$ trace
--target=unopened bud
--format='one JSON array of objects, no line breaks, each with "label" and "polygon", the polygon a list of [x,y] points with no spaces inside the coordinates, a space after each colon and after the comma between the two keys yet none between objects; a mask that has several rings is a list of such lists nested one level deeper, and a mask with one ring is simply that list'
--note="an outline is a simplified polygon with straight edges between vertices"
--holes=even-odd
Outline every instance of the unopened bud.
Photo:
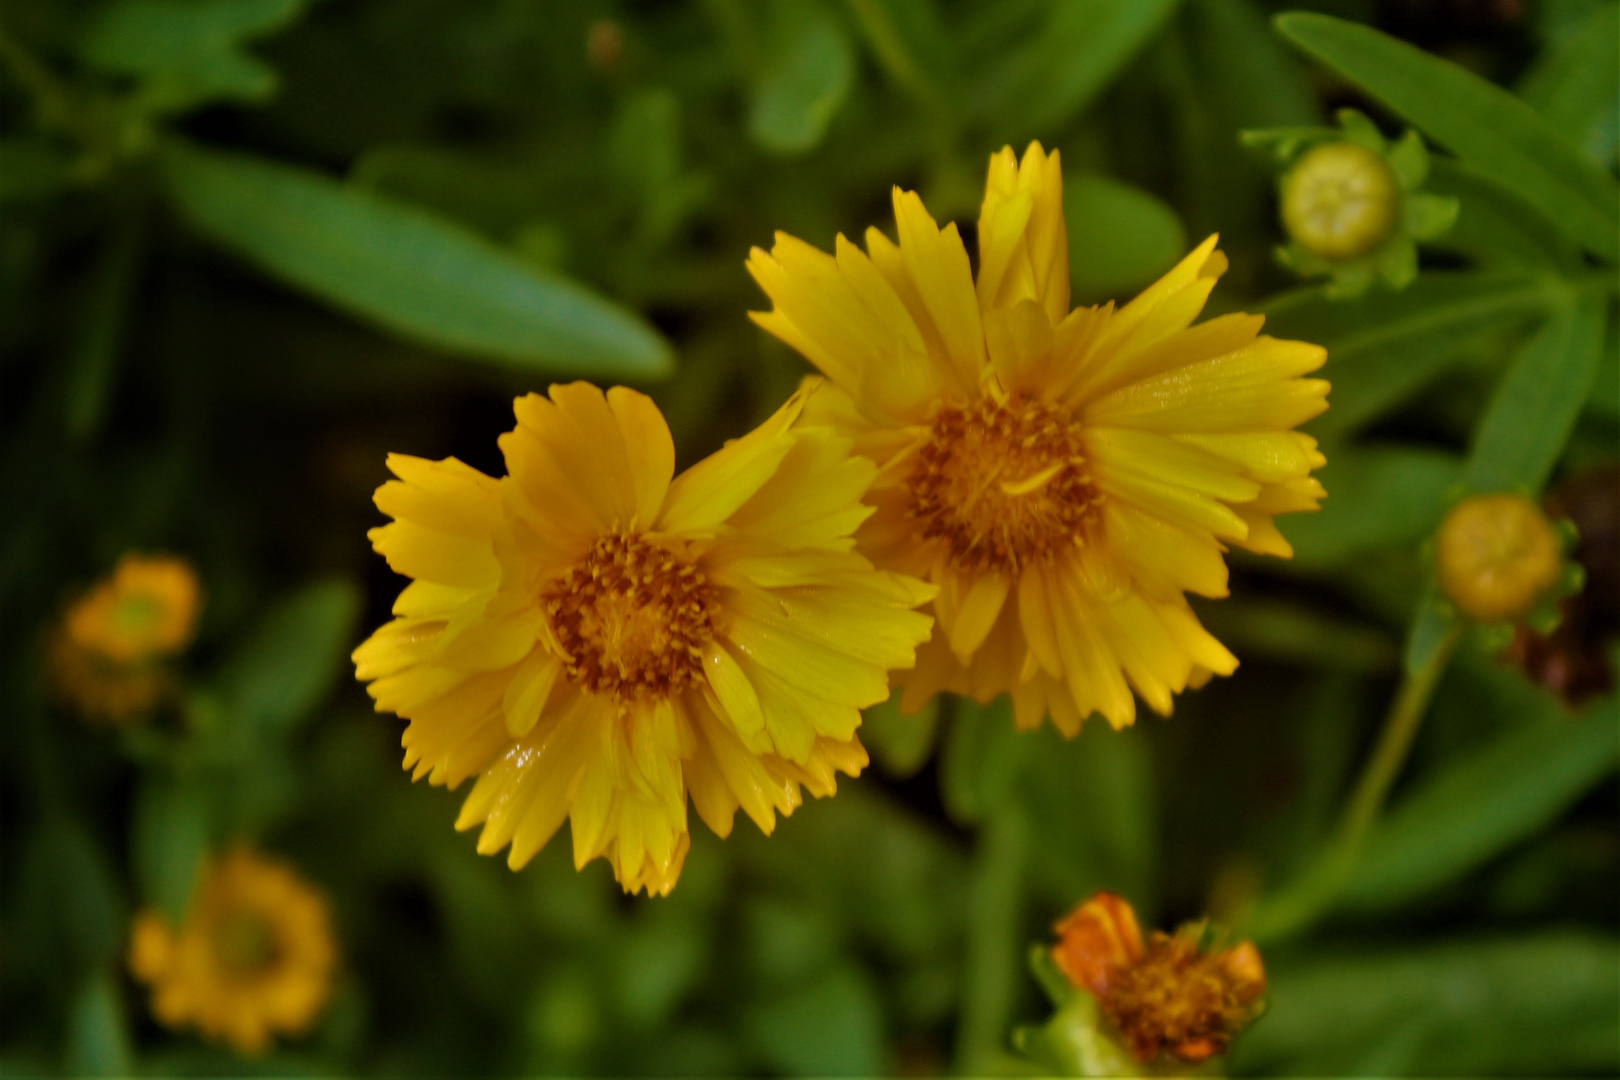
[{"label": "unopened bud", "polygon": [[1562,576],[1562,544],[1557,531],[1533,501],[1519,495],[1497,494],[1471,497],[1454,507],[1441,525],[1435,545],[1440,584],[1444,593],[1462,612],[1478,620],[1490,622],[1519,619],[1529,614]]},{"label": "unopened bud", "polygon": [[1301,157],[1282,182],[1282,217],[1289,234],[1303,249],[1320,258],[1331,261],[1357,258],[1375,250],[1389,237],[1396,224],[1400,199],[1399,185],[1388,164],[1378,155],[1351,142],[1334,142],[1315,147]]}]

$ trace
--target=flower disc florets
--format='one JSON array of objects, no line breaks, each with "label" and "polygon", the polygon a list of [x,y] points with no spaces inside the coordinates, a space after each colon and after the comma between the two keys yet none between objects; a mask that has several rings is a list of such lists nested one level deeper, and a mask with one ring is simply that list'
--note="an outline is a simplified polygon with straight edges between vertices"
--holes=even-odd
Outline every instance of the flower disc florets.
[{"label": "flower disc florets", "polygon": [[714,635],[715,591],[701,570],[645,536],[618,532],[597,539],[584,559],[542,593],[541,600],[570,678],[590,693],[611,694],[622,703],[641,697],[664,699],[703,680],[702,656]]},{"label": "flower disc florets", "polygon": [[909,481],[909,515],[917,521],[923,539],[943,538],[953,563],[959,569],[1017,571],[1021,566],[1073,544],[1095,501],[1096,490],[1085,474],[1079,427],[1066,409],[1021,396],[1005,403],[987,399],[969,405],[945,404],[935,416],[929,441],[920,448]]}]

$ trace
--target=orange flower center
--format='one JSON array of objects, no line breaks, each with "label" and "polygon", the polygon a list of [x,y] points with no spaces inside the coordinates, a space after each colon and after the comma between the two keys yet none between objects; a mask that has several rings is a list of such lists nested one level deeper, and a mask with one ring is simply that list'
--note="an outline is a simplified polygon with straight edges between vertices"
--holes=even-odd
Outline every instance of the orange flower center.
[{"label": "orange flower center", "polygon": [[622,703],[644,696],[665,699],[703,678],[702,655],[714,634],[715,589],[697,567],[684,561],[662,545],[638,535],[617,532],[598,538],[583,560],[542,593],[541,601],[558,644],[566,658],[568,677],[590,693],[612,694]]},{"label": "orange flower center", "polygon": [[1139,1061],[1149,1061],[1164,1051],[1192,1063],[1225,1051],[1233,1034],[1252,1019],[1265,984],[1252,945],[1215,953],[1200,953],[1195,935],[1154,933],[1144,956],[1134,963],[1120,965],[1109,972],[1107,990],[1098,997],[1101,1006]]},{"label": "orange flower center", "polygon": [[982,572],[991,569],[1015,573],[1022,566],[1076,543],[1096,501],[1096,489],[1084,471],[1080,425],[1061,407],[1019,397],[1002,404],[988,399],[968,406],[944,405],[935,416],[929,441],[922,448],[908,482],[910,497],[908,514],[920,523],[924,539],[941,538],[948,546],[952,562],[960,569]]}]

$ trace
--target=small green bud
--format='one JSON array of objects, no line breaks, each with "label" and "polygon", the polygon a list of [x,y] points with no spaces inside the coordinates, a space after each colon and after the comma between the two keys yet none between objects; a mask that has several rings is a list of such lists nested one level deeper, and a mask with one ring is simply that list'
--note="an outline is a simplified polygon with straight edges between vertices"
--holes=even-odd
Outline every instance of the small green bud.
[{"label": "small green bud", "polygon": [[1381,157],[1351,142],[1336,142],[1317,146],[1304,154],[1282,183],[1282,217],[1290,236],[1307,251],[1325,260],[1346,260],[1366,255],[1383,244],[1399,220],[1400,190],[1395,176]]}]

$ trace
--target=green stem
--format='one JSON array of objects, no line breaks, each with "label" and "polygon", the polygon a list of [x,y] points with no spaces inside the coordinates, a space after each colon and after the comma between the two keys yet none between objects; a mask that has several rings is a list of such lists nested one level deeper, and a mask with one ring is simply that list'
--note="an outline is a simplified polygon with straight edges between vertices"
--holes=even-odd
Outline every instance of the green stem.
[{"label": "green stem", "polygon": [[1030,825],[1022,806],[1010,801],[995,809],[979,835],[971,890],[972,914],[968,924],[961,1018],[956,1049],[956,1072],[963,1075],[984,1075],[989,1065],[1004,1052],[1022,966],[1018,963],[1023,954],[1024,877],[1030,840]]},{"label": "green stem", "polygon": [[1434,691],[1461,636],[1461,622],[1454,623],[1423,667],[1404,676],[1378,741],[1357,782],[1335,836],[1314,863],[1276,896],[1260,904],[1244,925],[1244,932],[1257,939],[1273,940],[1298,934],[1326,915],[1352,877],[1367,840],[1382,811],[1388,792],[1406,759]]}]

